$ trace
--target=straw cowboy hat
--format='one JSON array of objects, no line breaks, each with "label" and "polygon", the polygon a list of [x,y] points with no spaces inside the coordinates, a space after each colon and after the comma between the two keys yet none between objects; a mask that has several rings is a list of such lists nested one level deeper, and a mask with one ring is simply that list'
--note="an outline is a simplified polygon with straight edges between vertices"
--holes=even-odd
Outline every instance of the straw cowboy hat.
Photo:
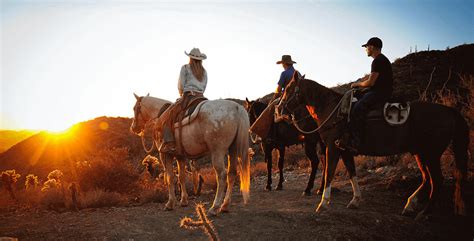
[{"label": "straw cowboy hat", "polygon": [[200,60],[204,60],[208,57],[205,54],[200,52],[199,48],[193,48],[189,53],[189,55],[185,50],[185,54],[191,58],[193,59]]},{"label": "straw cowboy hat", "polygon": [[286,63],[287,64],[295,64],[296,62],[292,60],[290,55],[283,55],[281,60],[276,62],[276,64]]}]

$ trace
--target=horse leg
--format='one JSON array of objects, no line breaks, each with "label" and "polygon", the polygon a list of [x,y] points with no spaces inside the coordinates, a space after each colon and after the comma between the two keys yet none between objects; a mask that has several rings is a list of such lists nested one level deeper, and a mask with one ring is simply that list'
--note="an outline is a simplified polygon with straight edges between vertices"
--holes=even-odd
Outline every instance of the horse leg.
[{"label": "horse leg", "polygon": [[217,189],[214,201],[212,206],[209,210],[209,214],[213,215],[217,215],[219,211],[224,197],[224,193],[226,182],[226,173],[225,164],[223,158],[225,156],[224,152],[217,151],[217,152],[212,153],[211,157],[212,161],[212,164],[216,173],[217,185]]},{"label": "horse leg", "polygon": [[317,191],[317,195],[321,195],[323,193],[325,184],[325,179],[326,161],[326,156],[325,154],[326,146],[319,135],[320,134],[316,135],[318,140],[319,146],[320,147],[319,150],[318,160],[320,160],[322,166],[321,171],[322,169],[322,175],[320,187]]},{"label": "horse leg", "polygon": [[415,156],[419,169],[422,174],[422,182],[415,192],[409,197],[405,206],[402,212],[402,216],[412,216],[419,208],[420,204],[426,201],[427,196],[430,189],[429,179],[430,175],[428,170],[426,166],[426,159],[425,155],[417,154]]},{"label": "horse leg", "polygon": [[347,206],[347,208],[351,208],[353,209],[358,208],[361,200],[361,194],[360,189],[356,175],[356,170],[354,161],[354,157],[350,153],[344,152],[341,153],[341,154],[343,161],[344,164],[349,174],[350,180],[352,186],[353,192],[353,197],[352,199]]},{"label": "horse leg", "polygon": [[179,181],[181,189],[181,196],[180,205],[183,207],[188,206],[188,196],[186,188],[186,175],[187,177],[186,168],[186,161],[183,159],[178,159],[178,173]]},{"label": "horse leg", "polygon": [[279,160],[278,164],[279,172],[279,182],[277,187],[276,190],[282,190],[283,188],[284,177],[283,172],[284,163],[285,147],[286,146],[282,145],[278,147],[279,155]]},{"label": "horse leg", "polygon": [[315,145],[312,143],[307,142],[309,143],[305,143],[305,152],[306,156],[310,159],[311,163],[311,171],[307,186],[304,192],[303,191],[303,195],[310,196],[311,194],[311,190],[312,190],[314,186],[314,182],[318,167],[319,163],[319,159],[317,154],[316,151]]},{"label": "horse leg", "polygon": [[266,190],[269,191],[273,188],[271,186],[272,184],[272,155],[271,150],[272,152],[272,148],[271,146],[267,144],[263,144],[264,154],[265,157],[264,157],[267,163],[267,181]]},{"label": "horse leg", "polygon": [[337,149],[334,144],[332,144],[327,146],[326,151],[326,161],[327,159],[326,165],[325,182],[325,186],[323,194],[320,202],[316,210],[317,213],[321,213],[323,210],[328,208],[330,202],[331,188],[331,182],[334,176],[338,161],[339,161],[340,153]]},{"label": "horse leg", "polygon": [[223,204],[220,210],[222,212],[228,212],[229,210],[230,205],[231,201],[231,197],[233,189],[234,182],[236,178],[237,174],[238,155],[236,149],[235,151],[231,150],[230,153],[231,153],[228,158],[229,161],[227,175],[227,189]]},{"label": "horse leg", "polygon": [[200,194],[200,185],[199,171],[195,160],[191,160],[189,163],[190,165],[190,169],[192,173],[193,185],[193,191],[195,196],[199,196]]},{"label": "horse leg", "polygon": [[325,184],[325,179],[326,169],[327,163],[326,156],[325,156],[321,158],[321,162],[322,168],[321,167],[322,173],[320,188],[317,191],[317,195],[322,195],[324,190]]},{"label": "horse leg", "polygon": [[176,177],[173,168],[173,157],[169,155],[160,153],[160,157],[162,161],[163,160],[165,168],[166,174],[166,180],[168,186],[169,196],[169,197],[168,201],[165,206],[165,210],[173,210],[176,202],[175,189],[175,181]]},{"label": "horse leg", "polygon": [[427,165],[430,177],[431,189],[431,193],[430,193],[428,202],[422,211],[417,214],[416,220],[421,220],[431,214],[435,205],[439,199],[439,195],[442,188],[443,178],[441,169],[440,164],[440,155],[429,159]]}]

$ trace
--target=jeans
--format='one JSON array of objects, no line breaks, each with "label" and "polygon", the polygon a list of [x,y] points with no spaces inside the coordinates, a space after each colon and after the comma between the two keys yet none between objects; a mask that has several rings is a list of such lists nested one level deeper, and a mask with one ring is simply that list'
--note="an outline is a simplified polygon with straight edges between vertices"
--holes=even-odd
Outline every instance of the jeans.
[{"label": "jeans", "polygon": [[370,110],[371,110],[379,104],[382,104],[387,101],[391,96],[388,94],[379,93],[374,91],[368,91],[354,104],[351,110],[351,120],[349,124],[349,128],[355,138],[359,140],[363,139],[362,134],[365,133],[364,124],[366,116]]}]

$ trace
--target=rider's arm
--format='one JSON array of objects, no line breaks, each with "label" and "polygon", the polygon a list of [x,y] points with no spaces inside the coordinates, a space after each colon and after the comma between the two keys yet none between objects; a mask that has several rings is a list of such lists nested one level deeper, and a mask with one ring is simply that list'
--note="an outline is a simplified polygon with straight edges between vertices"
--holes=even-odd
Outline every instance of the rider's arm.
[{"label": "rider's arm", "polygon": [[352,88],[357,87],[361,87],[363,88],[370,87],[374,85],[378,77],[379,73],[377,72],[373,72],[369,75],[368,79],[364,80],[360,82],[353,83],[351,86]]}]

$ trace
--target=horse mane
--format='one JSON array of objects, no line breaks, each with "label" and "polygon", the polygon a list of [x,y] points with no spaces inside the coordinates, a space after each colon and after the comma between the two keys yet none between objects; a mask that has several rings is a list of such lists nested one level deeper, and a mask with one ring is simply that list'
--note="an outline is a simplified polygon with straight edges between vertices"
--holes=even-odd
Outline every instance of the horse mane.
[{"label": "horse mane", "polygon": [[342,94],[340,94],[335,91],[320,84],[315,81],[308,79],[301,79],[298,84],[306,99],[307,103],[311,105],[316,106],[315,99],[319,104],[323,106],[333,102],[334,100],[338,100],[342,98]]},{"label": "horse mane", "polygon": [[158,105],[161,106],[168,103],[172,104],[171,103],[173,102],[166,100],[155,97],[149,96],[143,96],[142,98],[142,102],[146,101],[147,102],[151,103],[154,106]]}]

